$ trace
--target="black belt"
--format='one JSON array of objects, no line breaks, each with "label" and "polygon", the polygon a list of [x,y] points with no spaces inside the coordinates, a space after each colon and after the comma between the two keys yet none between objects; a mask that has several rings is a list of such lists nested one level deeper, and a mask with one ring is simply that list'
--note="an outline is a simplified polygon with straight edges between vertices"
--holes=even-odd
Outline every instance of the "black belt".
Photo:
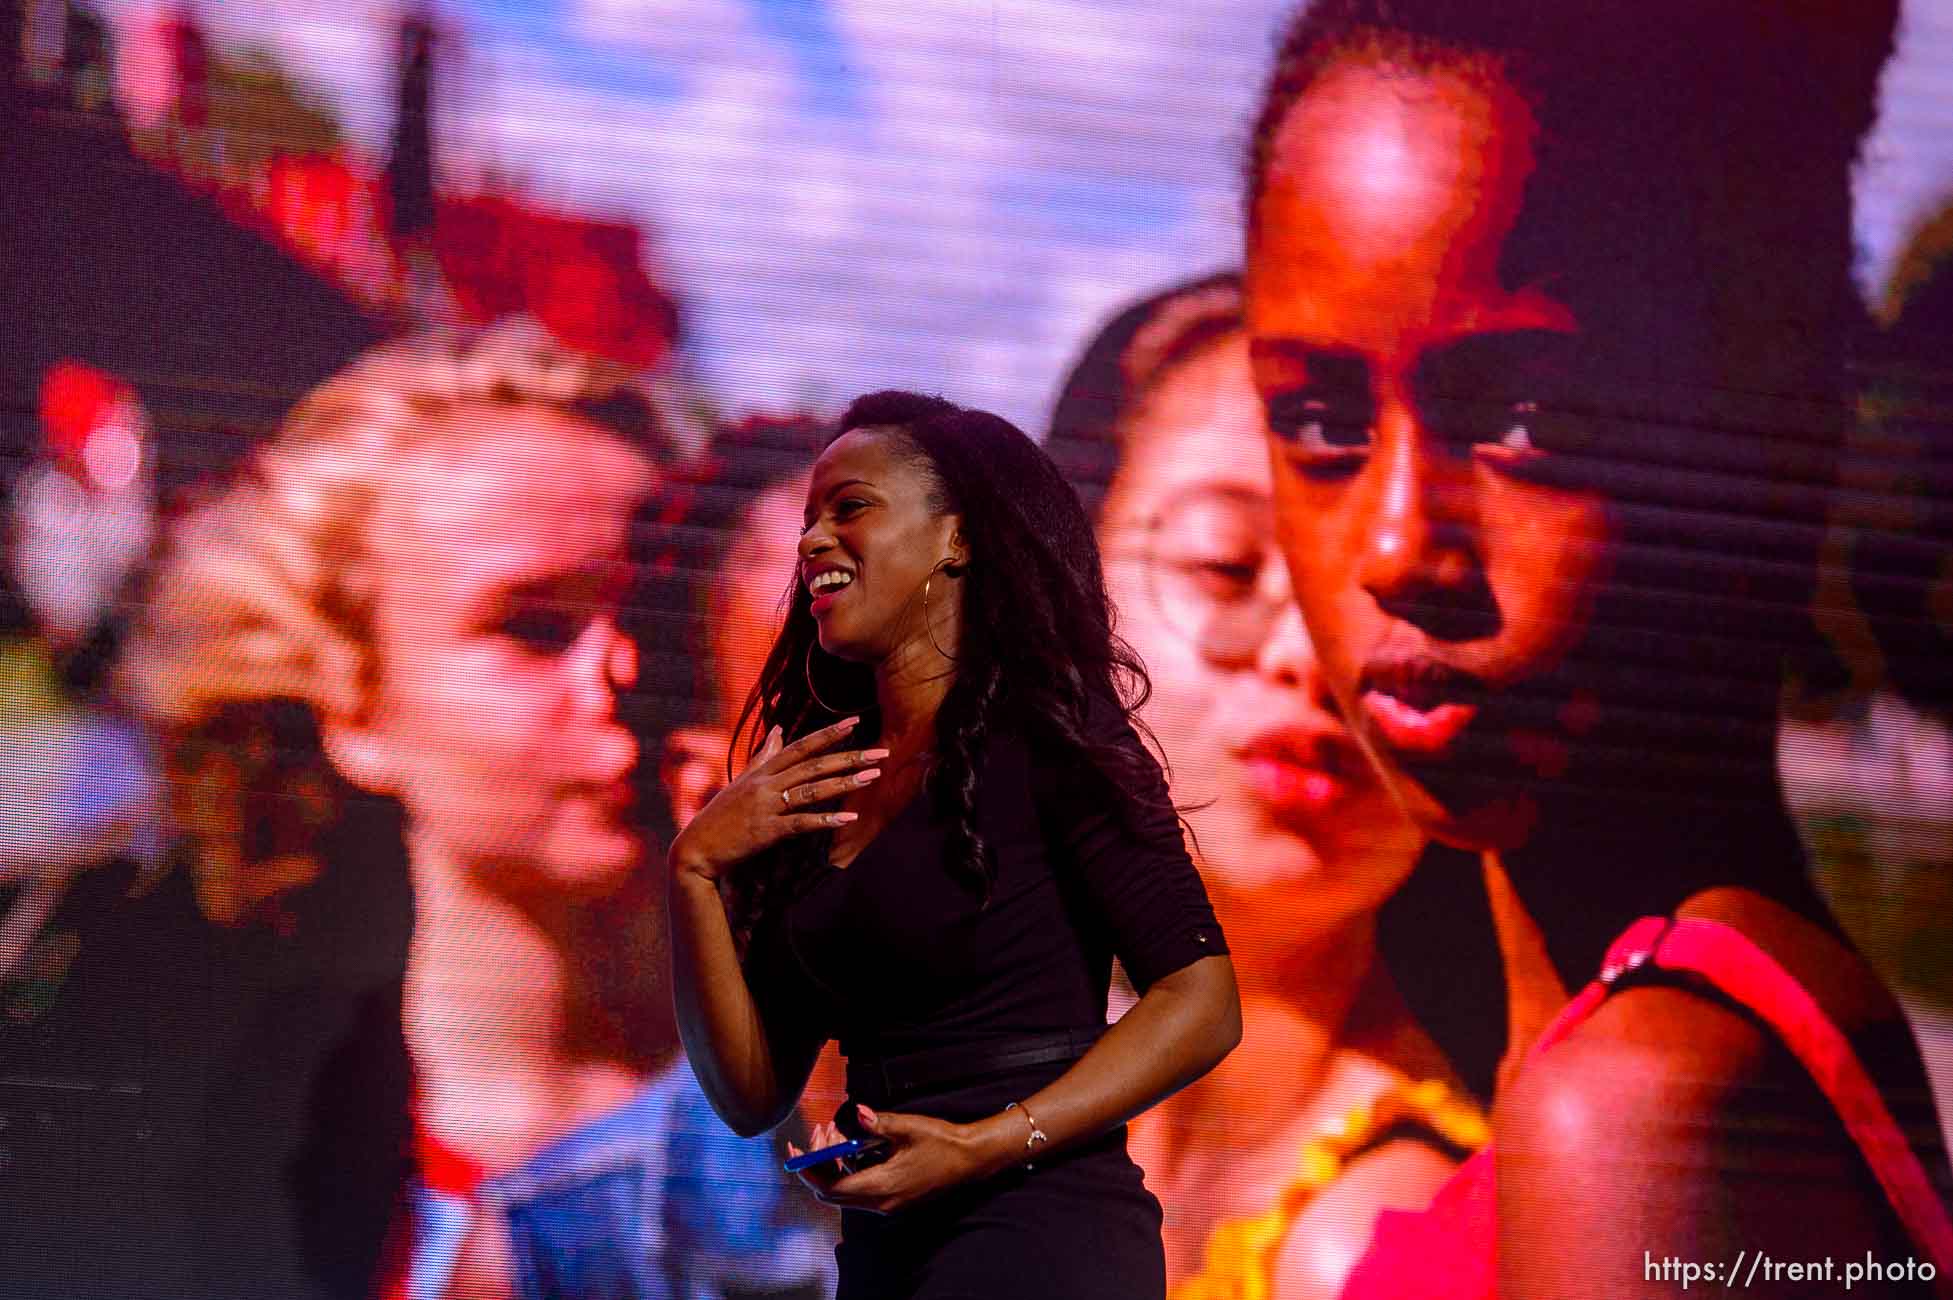
[{"label": "black belt", "polygon": [[850,1097],[889,1098],[1023,1068],[1082,1057],[1104,1032],[1099,1029],[1059,1031],[1046,1034],[1008,1037],[882,1058],[847,1058],[847,1084]]}]

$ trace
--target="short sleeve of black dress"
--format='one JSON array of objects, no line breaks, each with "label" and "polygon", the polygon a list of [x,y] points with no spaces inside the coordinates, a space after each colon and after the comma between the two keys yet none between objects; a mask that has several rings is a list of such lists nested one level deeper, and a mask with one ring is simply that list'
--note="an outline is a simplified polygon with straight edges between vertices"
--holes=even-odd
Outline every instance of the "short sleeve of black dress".
[{"label": "short sleeve of black dress", "polygon": [[1095,698],[1087,719],[1087,732],[1096,744],[1112,746],[1126,756],[1120,779],[1136,797],[1130,819],[1112,782],[1090,761],[1059,763],[1041,754],[1034,767],[1039,815],[1060,870],[1070,871],[1104,921],[1113,950],[1138,991],[1202,958],[1229,951],[1198,872],[1187,851],[1160,766],[1115,702]]}]

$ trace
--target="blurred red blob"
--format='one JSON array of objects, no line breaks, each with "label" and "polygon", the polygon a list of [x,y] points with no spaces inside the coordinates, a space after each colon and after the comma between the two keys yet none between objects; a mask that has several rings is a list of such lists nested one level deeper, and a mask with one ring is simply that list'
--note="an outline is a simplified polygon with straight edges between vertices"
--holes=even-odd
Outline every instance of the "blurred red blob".
[{"label": "blurred red blob", "polygon": [[530,254],[523,244],[528,215],[515,201],[496,193],[444,200],[437,205],[434,247],[437,262],[460,312],[481,323],[524,308],[526,265]]},{"label": "blurred red blob", "polygon": [[639,369],[653,367],[667,355],[675,340],[679,318],[675,301],[648,273],[642,260],[642,234],[635,224],[561,215],[532,208],[506,196],[491,194],[443,201],[438,205],[434,241],[435,257],[462,314],[481,322],[518,310],[533,315],[562,342],[580,350]]},{"label": "blurred red blob", "polygon": [[40,418],[47,453],[50,459],[66,463],[78,462],[90,434],[105,421],[111,418],[118,404],[133,395],[125,384],[101,370],[73,361],[61,361],[47,371],[40,391]]},{"label": "blurred red blob", "polygon": [[128,384],[108,373],[76,361],[65,360],[48,369],[41,385],[39,411],[46,460],[83,484],[110,491],[125,488],[140,470],[144,432],[135,392]]}]

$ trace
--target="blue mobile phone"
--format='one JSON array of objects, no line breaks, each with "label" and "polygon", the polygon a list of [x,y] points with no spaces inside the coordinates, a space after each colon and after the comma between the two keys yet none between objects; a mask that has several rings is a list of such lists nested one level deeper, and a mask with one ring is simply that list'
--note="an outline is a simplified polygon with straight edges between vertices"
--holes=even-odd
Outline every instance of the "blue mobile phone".
[{"label": "blue mobile phone", "polygon": [[890,1145],[885,1137],[871,1136],[866,1138],[853,1139],[800,1155],[784,1162],[785,1172],[796,1174],[832,1161],[839,1162],[840,1170],[843,1174],[856,1172],[879,1162],[887,1157]]}]

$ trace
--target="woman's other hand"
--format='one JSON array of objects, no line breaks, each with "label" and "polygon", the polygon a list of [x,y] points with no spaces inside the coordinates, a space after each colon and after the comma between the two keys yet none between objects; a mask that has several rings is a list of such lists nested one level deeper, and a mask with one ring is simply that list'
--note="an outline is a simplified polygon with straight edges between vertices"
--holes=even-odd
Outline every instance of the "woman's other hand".
[{"label": "woman's other hand", "polygon": [[[957,1124],[919,1115],[894,1113],[880,1114],[865,1106],[856,1106],[863,1129],[890,1142],[893,1152],[872,1167],[845,1174],[834,1160],[797,1175],[820,1201],[842,1208],[888,1215],[957,1185],[1000,1172],[1016,1155],[1016,1148],[1002,1148],[986,1126]],[[810,1136],[810,1151],[849,1140],[833,1122],[816,1125]],[[801,1151],[789,1143],[789,1153],[797,1157]]]},{"label": "woman's other hand", "polygon": [[786,745],[777,726],[747,769],[716,795],[679,834],[671,846],[669,861],[675,876],[687,875],[715,882],[731,867],[789,836],[838,827],[856,819],[856,813],[841,811],[811,811],[877,779],[881,769],[867,766],[887,756],[885,748],[827,753],[857,726],[859,718],[847,718]]}]

